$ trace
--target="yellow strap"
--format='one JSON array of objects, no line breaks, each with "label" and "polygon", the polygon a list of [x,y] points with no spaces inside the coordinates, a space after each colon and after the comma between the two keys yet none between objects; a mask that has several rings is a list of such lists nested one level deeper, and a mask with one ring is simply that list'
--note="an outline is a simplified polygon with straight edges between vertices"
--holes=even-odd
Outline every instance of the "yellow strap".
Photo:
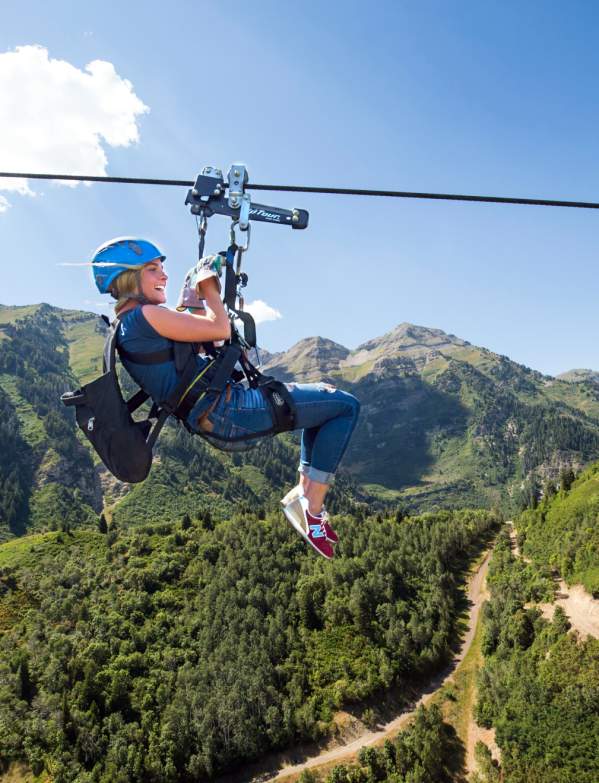
[{"label": "yellow strap", "polygon": [[[194,386],[202,377],[206,372],[214,363],[214,358],[194,379],[186,389],[181,397],[178,402],[177,407],[182,403],[185,398]],[[203,392],[198,398],[198,400],[202,399],[206,392]]]}]

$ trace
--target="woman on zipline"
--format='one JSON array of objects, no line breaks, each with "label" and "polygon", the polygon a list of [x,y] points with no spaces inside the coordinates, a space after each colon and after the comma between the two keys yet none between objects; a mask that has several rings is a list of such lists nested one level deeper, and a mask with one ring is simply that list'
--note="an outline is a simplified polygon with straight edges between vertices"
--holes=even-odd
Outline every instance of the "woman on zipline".
[{"label": "woman on zipline", "polygon": [[[120,321],[117,342],[125,368],[135,381],[159,405],[169,398],[179,380],[173,359],[147,364],[127,360],[126,354],[151,354],[172,348],[174,342],[201,343],[229,340],[231,336],[231,323],[220,297],[220,265],[216,256],[205,257],[196,266],[195,275],[197,296],[205,299],[206,309],[182,313],[165,308],[167,276],[163,266],[165,257],[153,242],[126,237],[111,240],[97,249],[92,262],[95,281],[100,293],[109,293],[116,299],[115,312]],[[330,560],[334,555],[333,545],[339,539],[331,526],[323,503],[333,477],[347,447],[358,418],[360,404],[354,396],[326,384],[292,384],[285,385],[295,404],[295,429],[302,429],[299,484],[282,499],[283,509],[288,520],[318,553]],[[209,392],[198,399],[188,415],[186,423],[192,430],[225,439],[262,433],[274,427],[271,409],[260,389],[247,388],[231,379],[222,394]],[[197,353],[198,373],[209,364],[209,358]]]}]

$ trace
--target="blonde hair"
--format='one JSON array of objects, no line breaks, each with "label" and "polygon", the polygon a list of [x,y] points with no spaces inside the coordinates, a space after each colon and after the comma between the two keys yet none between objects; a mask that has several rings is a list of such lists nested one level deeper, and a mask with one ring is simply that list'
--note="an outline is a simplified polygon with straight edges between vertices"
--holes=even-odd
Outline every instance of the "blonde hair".
[{"label": "blonde hair", "polygon": [[117,301],[115,305],[115,314],[118,315],[120,311],[131,298],[135,298],[141,294],[139,283],[139,273],[147,264],[141,264],[130,267],[118,275],[112,283],[110,287],[110,292]]}]

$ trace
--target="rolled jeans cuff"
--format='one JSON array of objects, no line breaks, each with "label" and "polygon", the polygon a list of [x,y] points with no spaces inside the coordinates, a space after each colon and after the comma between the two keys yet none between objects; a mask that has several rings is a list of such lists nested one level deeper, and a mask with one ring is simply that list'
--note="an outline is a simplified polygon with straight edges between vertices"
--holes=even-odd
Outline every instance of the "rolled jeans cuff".
[{"label": "rolled jeans cuff", "polygon": [[300,463],[298,470],[301,473],[305,475],[311,480],[324,484],[332,484],[335,475],[332,473],[319,470],[310,465]]}]

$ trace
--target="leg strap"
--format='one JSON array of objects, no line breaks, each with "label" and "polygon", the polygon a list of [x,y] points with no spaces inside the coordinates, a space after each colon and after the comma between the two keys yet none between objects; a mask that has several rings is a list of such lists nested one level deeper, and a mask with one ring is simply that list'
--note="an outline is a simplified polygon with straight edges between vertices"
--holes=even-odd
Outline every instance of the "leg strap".
[{"label": "leg strap", "polygon": [[271,378],[266,384],[259,386],[260,391],[269,404],[273,415],[273,434],[295,429],[296,409],[294,401],[286,386],[281,382]]}]

